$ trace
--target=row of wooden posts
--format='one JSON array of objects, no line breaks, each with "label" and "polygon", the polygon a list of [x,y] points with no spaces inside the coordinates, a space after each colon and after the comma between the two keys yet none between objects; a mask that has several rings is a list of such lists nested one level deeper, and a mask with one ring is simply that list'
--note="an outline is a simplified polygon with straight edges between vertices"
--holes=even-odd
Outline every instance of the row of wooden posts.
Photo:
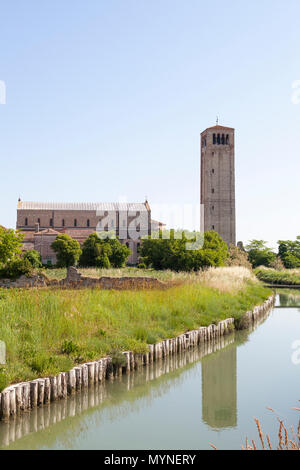
[{"label": "row of wooden posts", "polygon": [[[102,383],[105,379],[112,380],[117,376],[126,373],[145,365],[173,354],[179,353],[190,348],[206,342],[210,342],[234,330],[234,318],[229,318],[218,323],[182,334],[175,338],[165,340],[153,345],[149,345],[149,352],[141,354],[130,352],[123,352],[125,365],[115,365],[111,357],[107,357],[80,365],[67,372],[62,372],[56,376],[39,379],[12,385],[4,390],[0,395],[0,419],[6,420],[23,412],[43,405],[47,405],[59,399],[64,399],[73,394],[97,383]],[[271,307],[274,301],[273,295],[262,304],[246,314],[254,321]]]},{"label": "row of wooden posts", "polygon": [[[111,383],[106,380],[84,389],[79,393],[68,396],[68,400],[58,400],[52,403],[51,406],[40,406],[20,415],[17,419],[10,419],[1,422],[0,429],[0,450],[5,447],[27,435],[47,428],[62,421],[68,417],[74,417],[80,415],[90,408],[98,407],[100,405],[112,396],[114,383]],[[192,348],[148,364],[139,370],[130,373],[117,376],[114,381],[125,390],[129,391],[137,385],[154,381],[162,376],[183,368],[187,365],[193,363],[234,343],[234,334],[222,336],[216,341],[203,343],[196,348]],[[164,387],[168,382],[162,381],[159,386],[151,389],[152,396],[159,396]],[[119,412],[115,409],[115,413]]]}]

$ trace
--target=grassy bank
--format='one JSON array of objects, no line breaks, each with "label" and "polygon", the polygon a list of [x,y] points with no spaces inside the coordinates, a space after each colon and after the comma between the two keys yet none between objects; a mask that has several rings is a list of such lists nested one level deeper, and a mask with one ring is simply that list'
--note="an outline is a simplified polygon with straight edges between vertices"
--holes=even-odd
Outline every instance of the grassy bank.
[{"label": "grassy bank", "polygon": [[[111,268],[107,269],[97,268],[79,268],[78,270],[85,276],[97,278],[104,276],[111,277],[153,277],[158,279],[162,281],[179,280],[195,280],[199,277],[197,273],[180,272],[178,273],[168,270],[161,271],[157,271],[153,269],[141,269],[133,267],[125,267],[123,268]],[[67,273],[67,268],[55,268],[53,269],[43,269],[43,273],[50,279],[55,279],[60,280],[66,277]]]},{"label": "grassy bank", "polygon": [[74,364],[102,357],[114,350],[132,350],[138,352],[146,351],[147,344],[178,335],[186,331],[231,317],[238,318],[253,306],[261,303],[270,295],[270,291],[262,286],[249,271],[243,268],[219,268],[202,273],[197,279],[166,290],[135,291],[67,290],[0,290],[0,339],[6,343],[7,351],[7,364],[0,375],[0,387],[11,383],[54,374],[72,368]]},{"label": "grassy bank", "polygon": [[274,269],[262,267],[254,269],[254,272],[258,278],[262,281],[266,283],[272,284],[287,285],[300,285],[300,269],[293,269],[287,270],[289,269],[278,271]]}]

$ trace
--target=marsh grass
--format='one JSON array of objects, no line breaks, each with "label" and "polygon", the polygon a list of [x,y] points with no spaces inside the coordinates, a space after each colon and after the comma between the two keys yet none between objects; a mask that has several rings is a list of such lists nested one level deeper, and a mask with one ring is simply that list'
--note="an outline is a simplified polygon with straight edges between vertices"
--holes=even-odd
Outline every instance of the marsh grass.
[{"label": "marsh grass", "polygon": [[[258,282],[256,276],[247,268],[237,266],[234,267],[210,268],[206,270],[195,272],[176,272],[168,270],[159,271],[152,269],[141,269],[132,267],[104,269],[94,268],[79,268],[79,271],[85,276],[96,278],[102,277],[153,277],[166,282],[170,281],[176,283],[176,281],[188,283],[197,283],[218,289],[225,292],[233,292],[244,288],[246,281]],[[66,269],[62,268],[60,269],[49,269],[43,270],[44,274],[51,279],[61,279],[65,278],[67,273]]]},{"label": "marsh grass", "polygon": [[0,290],[0,339],[6,343],[7,356],[6,375],[10,383],[51,375],[71,369],[74,364],[99,358],[116,351],[131,350],[137,352],[145,352],[148,344],[176,336],[184,332],[231,317],[240,318],[247,310],[262,302],[270,295],[270,291],[251,279],[251,275],[241,274],[241,271],[231,272],[227,269],[208,274],[203,281],[187,282],[171,288],[162,290],[119,291],[90,289],[78,290],[38,289],[22,289]]},{"label": "marsh grass", "polygon": [[289,285],[300,285],[300,269],[287,269],[278,271],[274,269],[270,268],[263,267],[259,267],[254,270],[254,272],[258,279],[262,281],[270,284]]},{"label": "marsh grass", "polygon": [[[259,437],[260,444],[263,450],[283,450],[287,451],[294,450],[300,450],[300,419],[298,425],[297,430],[294,430],[292,425],[289,430],[284,423],[283,419],[277,418],[279,423],[278,440],[278,444],[276,449],[272,446],[269,434],[264,435],[262,429],[259,419],[254,418],[256,425]],[[250,445],[248,438],[246,438],[245,446],[242,446],[242,450],[258,450],[258,446],[256,442],[252,440]],[[276,413],[272,408],[268,408],[271,412]],[[295,410],[300,411],[300,408],[294,408]]]},{"label": "marsh grass", "polygon": [[[97,268],[78,268],[79,271],[85,276],[97,278],[104,277],[153,277],[163,281],[168,281],[177,280],[188,281],[195,280],[199,277],[199,273],[177,272],[179,273],[169,270],[158,271],[153,269],[141,269],[133,267],[125,267],[123,268],[111,268],[107,269]],[[54,268],[52,269],[43,269],[42,272],[50,279],[55,279],[60,280],[66,277],[67,273],[66,268]]]}]

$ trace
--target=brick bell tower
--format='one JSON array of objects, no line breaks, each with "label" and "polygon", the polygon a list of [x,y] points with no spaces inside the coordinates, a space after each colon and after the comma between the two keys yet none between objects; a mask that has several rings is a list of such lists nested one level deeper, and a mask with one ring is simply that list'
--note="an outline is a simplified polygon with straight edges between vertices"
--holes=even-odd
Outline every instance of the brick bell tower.
[{"label": "brick bell tower", "polygon": [[228,244],[236,244],[236,227],[235,204],[235,172],[234,137],[234,129],[218,125],[218,120],[217,125],[206,129],[201,134],[201,201],[203,213],[204,225],[204,231],[215,230],[223,239]]}]

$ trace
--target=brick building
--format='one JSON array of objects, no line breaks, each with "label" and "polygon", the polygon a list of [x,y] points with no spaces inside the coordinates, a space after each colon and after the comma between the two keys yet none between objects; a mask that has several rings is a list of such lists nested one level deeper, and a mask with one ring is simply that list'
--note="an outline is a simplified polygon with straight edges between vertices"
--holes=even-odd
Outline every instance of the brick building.
[{"label": "brick building", "polygon": [[217,125],[207,129],[201,133],[201,203],[204,207],[204,231],[214,230],[220,234],[224,241],[235,245],[236,241],[235,191],[235,166],[234,143],[234,129],[232,128]]},{"label": "brick building", "polygon": [[[65,233],[75,239],[81,244],[91,233],[113,231],[117,237],[132,250],[132,254],[128,260],[128,264],[135,265],[138,261],[138,251],[142,237],[151,233],[151,211],[148,201],[141,203],[59,203],[25,202],[18,200],[17,223],[16,227],[24,233],[24,239],[23,246],[24,250],[35,249],[41,253],[43,263],[55,265],[56,261],[55,253],[51,250],[51,244],[56,238],[58,234]],[[153,221],[153,229],[165,227],[159,222]]]}]

